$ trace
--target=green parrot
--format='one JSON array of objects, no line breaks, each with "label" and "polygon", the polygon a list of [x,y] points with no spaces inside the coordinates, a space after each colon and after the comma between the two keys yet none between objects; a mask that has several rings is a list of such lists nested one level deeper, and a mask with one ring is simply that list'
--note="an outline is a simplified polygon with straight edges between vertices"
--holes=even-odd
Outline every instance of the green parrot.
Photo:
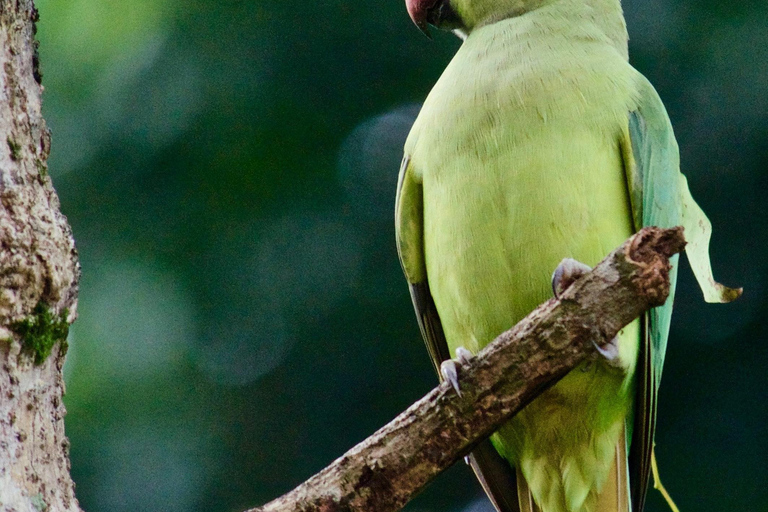
[{"label": "green parrot", "polygon": [[[407,140],[398,182],[396,232],[398,252],[410,289],[420,329],[436,369],[458,386],[445,361],[478,351],[586,270],[582,264],[594,265],[642,226],[685,226],[687,256],[707,302],[730,302],[742,293],[714,282],[708,252],[711,224],[690,195],[685,177],[680,173],[678,147],[665,109],[652,85],[628,63],[627,33],[620,0],[406,0],[408,12],[417,26],[428,34],[428,24],[454,31],[464,42],[426,99]],[[536,399],[472,453],[468,460],[496,508],[503,512],[642,512],[651,468],[657,394],[669,330],[677,260],[673,260],[670,300],[625,328],[596,361],[585,362]]]}]

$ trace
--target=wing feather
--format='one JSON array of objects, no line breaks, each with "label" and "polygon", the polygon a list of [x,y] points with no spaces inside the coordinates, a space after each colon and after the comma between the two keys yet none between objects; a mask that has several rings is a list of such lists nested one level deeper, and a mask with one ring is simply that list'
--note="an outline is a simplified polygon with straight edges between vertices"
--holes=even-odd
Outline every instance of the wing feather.
[{"label": "wing feather", "polygon": [[[622,145],[635,227],[656,226],[666,228],[683,225],[688,243],[686,253],[706,300],[714,302],[728,302],[738,297],[742,292],[723,286],[713,280],[709,256],[709,241],[712,225],[690,195],[685,177],[679,171],[679,151],[667,113],[658,95],[649,82],[643,78],[640,84],[640,98],[636,111],[629,112],[626,139]],[[641,344],[636,376],[636,399],[629,462],[632,510],[638,512],[643,510],[651,469],[651,453],[653,449],[658,392],[665,355],[675,293],[678,257],[671,258],[670,282],[671,286],[669,297],[664,305],[653,309],[644,315]]]},{"label": "wing feather", "polygon": [[[436,372],[440,377],[440,364],[451,357],[437,309],[430,291],[423,251],[423,204],[422,187],[410,167],[410,160],[406,155],[401,165],[396,202],[396,236],[399,259],[410,287],[411,296],[420,330]],[[519,512],[517,499],[518,495],[514,470],[510,466],[496,451],[489,440],[485,440],[477,446],[469,456],[469,462],[484,489],[499,512]]]},{"label": "wing feather", "polygon": [[[645,226],[673,227],[681,224],[679,152],[672,129],[662,103],[650,84],[645,81],[638,108],[629,114],[627,135],[629,140],[625,142],[625,165],[635,226],[638,230]],[[651,453],[655,429],[656,403],[672,311],[677,262],[675,257],[670,275],[672,286],[670,296],[664,305],[647,313],[642,320],[641,343],[636,373],[635,411],[629,457],[630,494],[633,512],[643,511],[649,481]]]}]

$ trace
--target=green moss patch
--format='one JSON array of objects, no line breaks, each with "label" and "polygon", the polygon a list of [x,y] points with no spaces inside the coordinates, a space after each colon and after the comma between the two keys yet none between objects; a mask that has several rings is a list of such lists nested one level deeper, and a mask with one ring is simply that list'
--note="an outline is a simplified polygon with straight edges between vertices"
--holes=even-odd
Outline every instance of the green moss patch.
[{"label": "green moss patch", "polygon": [[50,354],[53,347],[57,342],[66,343],[69,327],[66,319],[69,312],[65,309],[60,316],[53,315],[45,302],[39,302],[34,309],[32,315],[11,325],[11,329],[22,338],[23,350],[30,354],[34,355],[35,364],[42,364]]},{"label": "green moss patch", "polygon": [[12,160],[17,161],[20,156],[21,146],[9,137],[7,139],[7,143],[10,151],[10,155]]}]

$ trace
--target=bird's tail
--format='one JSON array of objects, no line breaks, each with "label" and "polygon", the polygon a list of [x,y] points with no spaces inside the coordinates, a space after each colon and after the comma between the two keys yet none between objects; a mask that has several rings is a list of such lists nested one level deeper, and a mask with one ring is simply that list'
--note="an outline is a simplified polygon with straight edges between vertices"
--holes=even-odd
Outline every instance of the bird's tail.
[{"label": "bird's tail", "polygon": [[517,487],[520,512],[542,512],[534,500],[528,484],[519,468],[517,468]]},{"label": "bird's tail", "polygon": [[595,512],[631,512],[629,489],[627,451],[628,453],[628,442],[626,428],[624,428],[615,448],[615,453],[614,462],[606,482],[597,497]]},{"label": "bird's tail", "polygon": [[[624,429],[616,445],[613,463],[606,482],[592,503],[594,507],[581,507],[585,510],[577,512],[631,512],[629,491],[627,449],[628,443],[626,429]],[[520,512],[544,512],[535,501],[528,485],[519,468],[517,468],[517,487]]]}]

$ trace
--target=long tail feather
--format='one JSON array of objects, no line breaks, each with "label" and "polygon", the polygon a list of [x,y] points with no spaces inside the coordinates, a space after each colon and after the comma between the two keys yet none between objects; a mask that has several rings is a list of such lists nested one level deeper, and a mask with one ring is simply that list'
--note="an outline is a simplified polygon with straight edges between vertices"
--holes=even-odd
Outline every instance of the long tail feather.
[{"label": "long tail feather", "polygon": [[519,512],[515,470],[509,465],[508,461],[502,458],[495,449],[489,438],[478,445],[469,456],[469,463],[486,493],[493,504],[497,512]]},{"label": "long tail feather", "polygon": [[608,478],[601,491],[598,495],[595,510],[597,512],[630,512],[630,505],[628,475],[627,446],[627,437],[626,428],[624,428],[615,449],[615,456],[612,469],[609,474]]},{"label": "long tail feather", "polygon": [[517,482],[518,500],[521,512],[541,512],[541,510],[535,502],[527,482],[519,468],[516,469],[517,475]]}]

